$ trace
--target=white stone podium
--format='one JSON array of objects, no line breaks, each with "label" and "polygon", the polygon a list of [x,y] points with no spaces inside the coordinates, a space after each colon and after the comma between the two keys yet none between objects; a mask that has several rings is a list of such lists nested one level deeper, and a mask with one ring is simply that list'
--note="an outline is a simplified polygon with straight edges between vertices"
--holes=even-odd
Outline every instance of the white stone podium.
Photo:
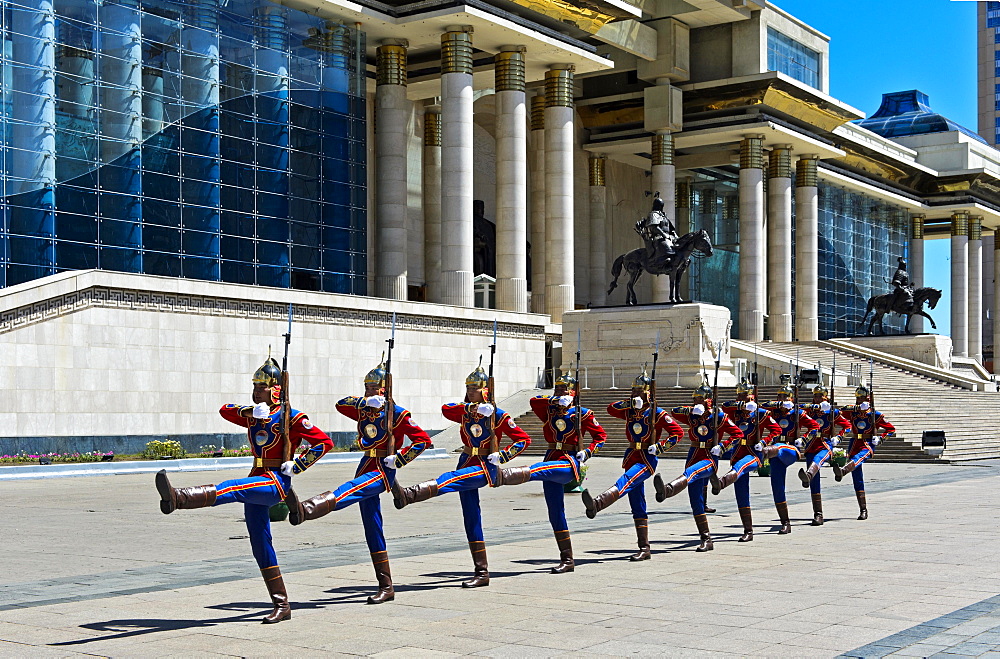
[{"label": "white stone podium", "polygon": [[563,330],[562,367],[568,369],[575,367],[575,356],[579,329],[581,356],[581,386],[628,388],[646,363],[651,371],[654,346],[659,331],[660,345],[657,378],[658,388],[677,386],[694,389],[702,382],[703,373],[708,374],[710,384],[713,378],[716,346],[722,342],[719,378],[719,386],[734,386],[736,382],[730,358],[731,314],[726,307],[701,303],[686,303],[673,305],[651,305],[627,307],[608,307],[564,312],[562,326]]},{"label": "white stone podium", "polygon": [[844,340],[849,343],[869,348],[936,367],[950,370],[952,366],[953,346],[952,339],[947,336],[927,334],[919,335],[897,335],[853,337]]}]

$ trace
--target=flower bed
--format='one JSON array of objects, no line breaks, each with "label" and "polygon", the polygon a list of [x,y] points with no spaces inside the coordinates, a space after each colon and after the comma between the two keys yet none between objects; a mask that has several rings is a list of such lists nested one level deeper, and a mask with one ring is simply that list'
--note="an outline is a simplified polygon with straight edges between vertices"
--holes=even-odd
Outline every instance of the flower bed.
[{"label": "flower bed", "polygon": [[106,453],[96,451],[83,453],[61,453],[31,454],[24,452],[13,455],[0,455],[0,464],[7,465],[13,464],[80,463],[109,461],[115,457],[113,452]]}]

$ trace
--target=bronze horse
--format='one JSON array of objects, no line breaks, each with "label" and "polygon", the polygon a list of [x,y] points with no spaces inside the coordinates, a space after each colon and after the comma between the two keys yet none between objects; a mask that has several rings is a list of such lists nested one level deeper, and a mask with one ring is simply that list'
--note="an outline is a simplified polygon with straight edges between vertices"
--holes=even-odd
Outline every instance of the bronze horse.
[{"label": "bronze horse", "polygon": [[873,326],[877,322],[879,326],[879,333],[884,335],[883,316],[889,313],[896,313],[907,317],[903,332],[909,334],[909,325],[912,317],[918,315],[926,318],[930,321],[932,328],[936,330],[936,325],[930,315],[921,309],[926,301],[930,309],[934,309],[942,294],[941,290],[928,287],[919,287],[913,293],[913,304],[894,304],[895,293],[873,296],[869,298],[866,311],[861,323],[863,325],[869,314],[875,311],[868,325],[867,334],[871,335],[873,331]]},{"label": "bronze horse", "polygon": [[703,229],[683,236],[677,240],[674,254],[650,259],[646,247],[638,248],[619,256],[614,262],[612,270],[613,279],[608,290],[609,295],[617,286],[617,282],[623,268],[628,271],[630,278],[627,286],[626,305],[638,305],[634,285],[644,270],[653,275],[667,275],[670,279],[670,287],[668,302],[682,302],[678,290],[679,279],[689,266],[692,253],[696,251],[709,257],[714,250],[708,232]]}]

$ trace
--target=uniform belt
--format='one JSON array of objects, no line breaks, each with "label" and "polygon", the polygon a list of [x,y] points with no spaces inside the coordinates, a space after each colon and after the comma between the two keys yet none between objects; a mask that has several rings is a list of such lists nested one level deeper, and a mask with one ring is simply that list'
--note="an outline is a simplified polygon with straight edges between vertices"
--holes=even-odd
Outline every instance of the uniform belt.
[{"label": "uniform belt", "polygon": [[282,459],[268,459],[255,457],[254,462],[254,468],[260,468],[271,469],[280,468],[282,464]]},{"label": "uniform belt", "polygon": [[644,443],[642,442],[630,442],[629,447],[635,450],[643,450],[649,445],[644,445]]},{"label": "uniform belt", "polygon": [[563,450],[564,448],[575,447],[578,443],[575,441],[565,441],[561,442],[548,442],[548,450]]},{"label": "uniform belt", "polygon": [[490,446],[481,446],[477,447],[463,446],[462,453],[473,456],[484,456],[490,453]]},{"label": "uniform belt", "polygon": [[708,447],[708,442],[694,442],[694,448],[698,448],[703,449]]},{"label": "uniform belt", "polygon": [[370,449],[365,449],[364,452],[367,457],[372,458],[376,457],[380,458],[388,456],[388,450],[385,448],[374,448]]}]

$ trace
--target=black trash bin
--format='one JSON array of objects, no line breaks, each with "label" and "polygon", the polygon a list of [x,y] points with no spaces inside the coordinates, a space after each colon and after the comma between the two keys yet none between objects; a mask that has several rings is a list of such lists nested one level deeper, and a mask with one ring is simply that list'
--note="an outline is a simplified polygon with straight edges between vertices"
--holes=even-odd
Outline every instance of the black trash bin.
[{"label": "black trash bin", "polygon": [[941,430],[925,430],[922,434],[922,447],[925,452],[933,456],[940,456],[946,448],[946,440],[945,431]]}]

